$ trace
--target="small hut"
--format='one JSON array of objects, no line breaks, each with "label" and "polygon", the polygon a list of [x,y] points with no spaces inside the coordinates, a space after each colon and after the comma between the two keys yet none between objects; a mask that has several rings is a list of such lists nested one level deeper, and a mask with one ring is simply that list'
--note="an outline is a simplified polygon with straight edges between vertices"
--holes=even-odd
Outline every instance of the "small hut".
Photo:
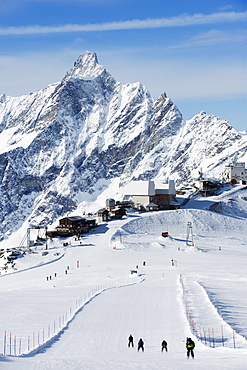
[{"label": "small hut", "polygon": [[109,211],[105,208],[103,208],[97,211],[98,221],[99,222],[104,222],[109,220]]},{"label": "small hut", "polygon": [[126,209],[125,209],[121,207],[116,207],[112,209],[111,212],[111,218],[117,219],[121,219],[122,217],[126,215]]},{"label": "small hut", "polygon": [[159,208],[157,204],[150,202],[152,203],[150,203],[145,207],[147,211],[157,211]]}]

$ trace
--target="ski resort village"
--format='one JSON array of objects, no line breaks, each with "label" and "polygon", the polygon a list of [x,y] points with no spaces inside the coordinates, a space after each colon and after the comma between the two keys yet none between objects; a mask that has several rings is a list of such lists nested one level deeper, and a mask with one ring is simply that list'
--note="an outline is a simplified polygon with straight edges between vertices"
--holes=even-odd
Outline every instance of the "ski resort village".
[{"label": "ski resort village", "polygon": [[[205,369],[209,366],[213,369],[245,369],[247,348],[246,289],[246,247],[247,187],[241,166],[241,176],[238,171],[240,164],[236,163],[226,167],[227,182],[198,178],[192,187],[176,190],[172,180],[165,184],[159,181],[134,181],[121,189],[122,200],[106,199],[104,207],[93,214],[63,217],[54,229],[41,225],[28,227],[26,234],[18,248],[1,248],[1,316],[1,367],[8,369],[59,369],[124,369],[128,368],[141,369]],[[186,337],[192,338],[195,344],[194,359],[187,359]],[[137,352],[139,338],[144,340],[144,354]],[[167,352],[160,351],[163,339],[168,343]],[[129,334],[134,338],[132,347],[126,347]],[[18,231],[12,240],[20,241]]]},{"label": "ski resort village", "polygon": [[84,52],[60,82],[51,84],[39,91],[18,97],[0,95],[0,175],[1,179],[0,216],[0,287],[1,291],[0,314],[0,369],[16,370],[58,369],[99,370],[192,370],[246,370],[247,346],[247,133],[235,130],[229,122],[202,111],[189,120],[185,120],[178,108],[164,92],[155,102],[146,88],[140,83],[120,84],[98,61],[96,53]]}]

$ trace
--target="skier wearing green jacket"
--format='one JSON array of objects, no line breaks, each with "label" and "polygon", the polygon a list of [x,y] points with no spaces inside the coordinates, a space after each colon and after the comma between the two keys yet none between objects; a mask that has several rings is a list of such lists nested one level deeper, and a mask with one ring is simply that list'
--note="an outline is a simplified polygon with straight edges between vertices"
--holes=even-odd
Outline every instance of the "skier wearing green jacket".
[{"label": "skier wearing green jacket", "polygon": [[189,358],[190,354],[191,356],[194,360],[194,350],[195,344],[193,340],[191,338],[187,338],[186,343],[187,354],[187,358]]}]

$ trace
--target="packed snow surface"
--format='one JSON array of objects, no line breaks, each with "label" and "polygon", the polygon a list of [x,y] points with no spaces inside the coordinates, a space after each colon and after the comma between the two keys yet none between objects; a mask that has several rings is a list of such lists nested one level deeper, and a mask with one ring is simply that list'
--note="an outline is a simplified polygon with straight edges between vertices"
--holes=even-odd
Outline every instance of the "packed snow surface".
[{"label": "packed snow surface", "polygon": [[[16,261],[15,270],[0,277],[1,301],[0,369],[90,369],[94,370],[125,369],[167,369],[172,370],[197,369],[246,369],[247,343],[246,244],[247,189],[241,188],[236,191],[225,192],[217,197],[199,198],[186,204],[186,209],[142,214],[131,213],[123,220],[114,220],[99,226],[80,240],[74,238],[49,240],[47,251],[42,246]],[[196,343],[194,360],[186,358],[185,337],[192,337]],[[145,352],[137,352],[137,341],[143,337]],[[168,352],[161,353],[161,343],[164,338],[168,343]],[[134,337],[134,348],[128,348],[127,341],[130,334]],[[162,237],[161,232],[169,232],[169,237]],[[218,207],[220,212],[212,211]]]}]

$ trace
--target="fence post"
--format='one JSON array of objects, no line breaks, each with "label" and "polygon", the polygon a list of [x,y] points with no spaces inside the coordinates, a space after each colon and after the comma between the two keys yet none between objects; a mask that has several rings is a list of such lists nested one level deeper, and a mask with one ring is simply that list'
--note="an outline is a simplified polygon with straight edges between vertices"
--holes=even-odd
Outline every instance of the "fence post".
[{"label": "fence post", "polygon": [[10,349],[9,353],[11,356],[12,342],[12,335],[10,332],[10,340],[9,338]]},{"label": "fence post", "polygon": [[205,345],[207,345],[206,336],[206,332],[203,327],[204,337],[204,341]]},{"label": "fence post", "polygon": [[212,336],[213,348],[215,348],[214,334],[214,330],[212,327]]},{"label": "fence post", "polygon": [[6,334],[6,330],[4,333],[4,346],[3,351],[4,357],[6,354],[6,345],[7,341]]},{"label": "fence post", "polygon": [[193,318],[191,321],[192,329],[193,335],[195,333],[194,322]]},{"label": "fence post", "polygon": [[211,341],[210,328],[208,328],[209,344],[210,348],[211,346]]},{"label": "fence post", "polygon": [[222,341],[222,346],[224,346],[224,339],[223,330],[223,326],[221,325]]},{"label": "fence post", "polygon": [[233,347],[236,348],[235,339],[235,333],[234,326],[232,326],[233,334]]},{"label": "fence post", "polygon": [[20,337],[19,344],[19,355],[21,355],[21,349],[22,339]]},{"label": "fence post", "polygon": [[14,336],[14,354],[16,357],[16,336]]}]

